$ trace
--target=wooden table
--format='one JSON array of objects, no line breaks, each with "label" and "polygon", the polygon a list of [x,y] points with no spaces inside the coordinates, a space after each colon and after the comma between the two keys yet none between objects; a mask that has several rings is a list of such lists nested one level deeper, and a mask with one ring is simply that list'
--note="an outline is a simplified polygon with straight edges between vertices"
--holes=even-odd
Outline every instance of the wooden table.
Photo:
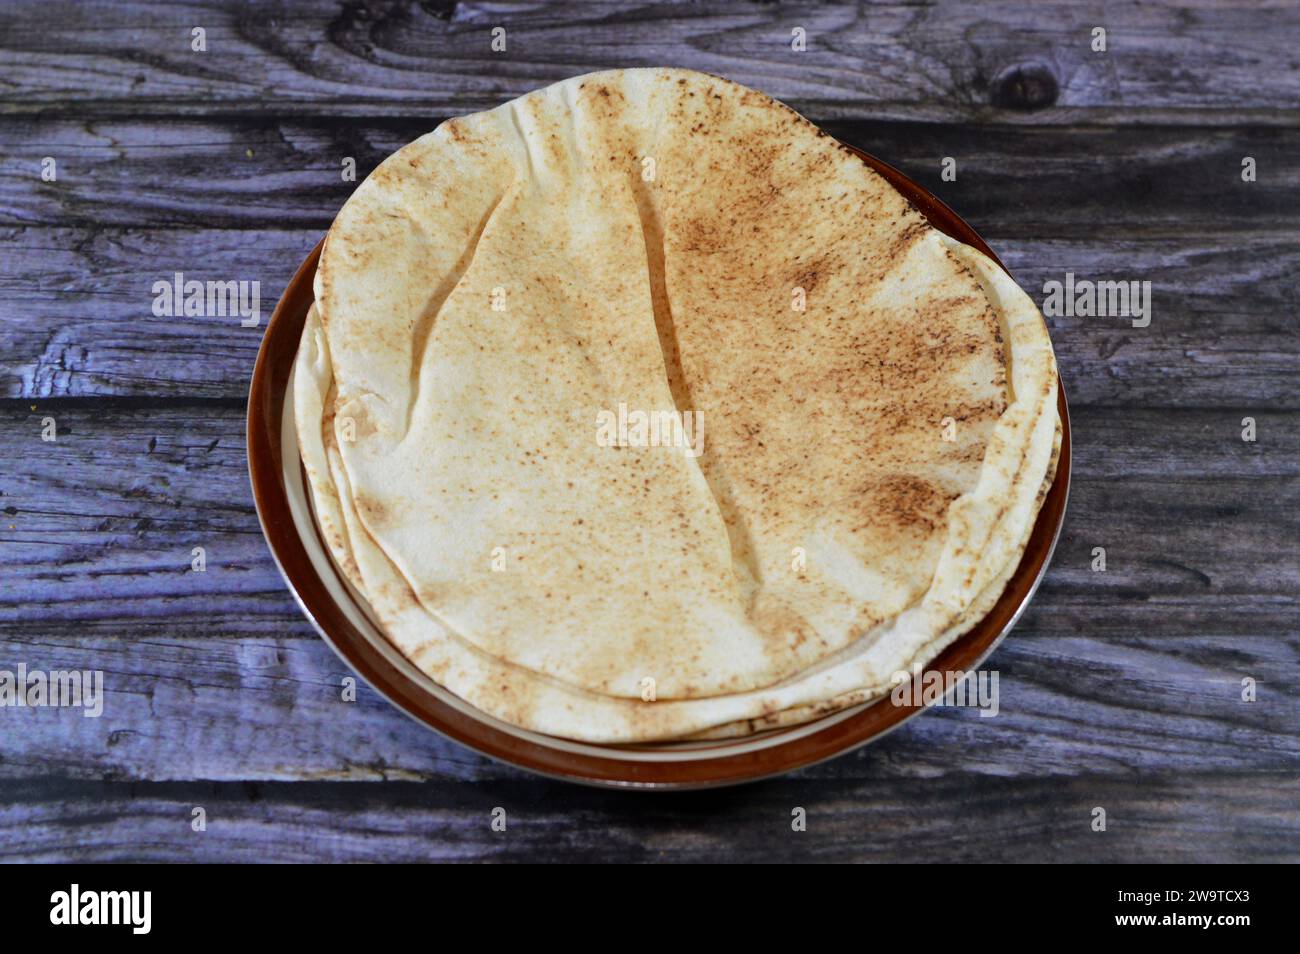
[{"label": "wooden table", "polygon": [[[0,857],[9,860],[569,859],[582,860],[1297,860],[1300,856],[1299,782],[1300,302],[1300,11],[1296,5],[923,3],[822,7],[732,2],[673,5],[366,2],[126,3],[11,0],[0,7],[0,429],[0,669],[103,669],[107,696],[101,719],[70,709],[0,709]],[[1001,714],[991,720],[957,708],[927,713],[877,745],[775,782],[691,795],[625,795],[549,782],[488,761],[418,728],[363,685],[354,704],[339,701],[344,668],[300,614],[267,553],[250,498],[244,448],[245,397],[265,320],[287,280],[354,187],[340,172],[351,156],[361,178],[387,154],[452,115],[493,106],[538,86],[600,67],[682,65],[719,73],[782,98],[839,137],[895,164],[939,195],[978,228],[1037,301],[1050,279],[1151,281],[1154,313],[1146,329],[1114,316],[1049,319],[1074,415],[1074,488],[1056,560],[1032,607],[989,664],[1001,672]],[[263,319],[154,317],[152,284],[178,272],[200,280],[259,280]],[[492,27],[506,27],[507,51],[491,52]],[[807,809],[807,832],[791,831],[792,808]],[[207,572],[191,572],[193,547],[207,551]],[[508,810],[505,834],[489,827],[496,806]],[[790,50],[792,28],[806,30],[807,51]],[[1257,701],[1242,701],[1242,679],[1257,680]],[[944,156],[957,160],[955,182],[940,177]],[[1106,808],[1107,831],[1093,831],[1093,808]],[[206,832],[191,830],[195,806],[206,810]],[[1094,27],[1106,29],[1107,50],[1094,52]],[[1242,441],[1244,417],[1254,418],[1257,440]],[[1243,157],[1255,159],[1256,181],[1243,181]],[[42,180],[43,158],[55,159],[56,181]],[[57,440],[41,440],[44,418],[54,418]],[[1106,571],[1093,571],[1095,547],[1106,548]]]}]

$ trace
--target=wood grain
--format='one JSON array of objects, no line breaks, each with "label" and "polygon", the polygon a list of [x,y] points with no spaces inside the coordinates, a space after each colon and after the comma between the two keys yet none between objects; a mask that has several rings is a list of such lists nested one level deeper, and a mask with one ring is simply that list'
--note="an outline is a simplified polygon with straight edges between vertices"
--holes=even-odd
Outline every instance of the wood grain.
[{"label": "wood grain", "polygon": [[[1187,233],[1256,232],[1289,229],[1300,211],[1300,127],[1240,126],[1210,130],[1187,126],[1146,128],[959,126],[873,121],[824,124],[834,136],[892,163],[950,204],[987,238],[1063,238],[1108,235],[1116,238],[1177,237]],[[0,162],[0,225],[31,225],[257,229],[295,227],[324,231],[356,184],[342,180],[344,158],[356,159],[357,182],[394,150],[434,128],[443,114],[415,120],[365,121],[224,118],[220,119],[75,120],[34,117],[0,117],[0,136],[7,146]],[[944,156],[957,160],[957,181],[945,182],[939,177]],[[1243,157],[1257,160],[1257,180],[1248,184],[1241,179]],[[41,181],[42,158],[56,159],[58,181]]]},{"label": "wood grain", "polygon": [[[184,780],[272,780],[289,781],[496,780],[518,778],[519,773],[444,740],[399,713],[362,682],[355,702],[342,701],[343,680],[351,673],[319,639],[287,636],[231,637],[216,624],[210,629],[154,635],[123,627],[120,635],[42,635],[31,626],[20,640],[0,639],[3,669],[25,664],[29,671],[102,670],[105,692],[102,715],[88,718],[78,709],[13,709],[3,712],[8,737],[0,766],[0,781],[50,777],[149,782]],[[1204,635],[1177,640],[1140,634],[1052,635],[1041,612],[1024,621],[983,668],[999,673],[999,709],[991,718],[963,709],[937,709],[913,720],[882,743],[800,773],[805,778],[936,778],[975,773],[1015,777],[1127,776],[1168,771],[1250,774],[1287,771],[1300,755],[1300,691],[1278,676],[1294,658],[1298,640],[1276,636]],[[1242,702],[1242,678],[1258,680],[1258,701]]]},{"label": "wood grain", "polygon": [[[661,796],[606,792],[523,778],[486,783],[175,783],[146,786],[109,782],[0,785],[0,857],[6,860],[161,861],[512,861],[726,861],[1121,862],[1296,862],[1296,814],[1278,811],[1277,796],[1293,803],[1300,793],[1294,773],[1261,773],[1243,785],[1212,773],[1183,772],[1133,777],[1009,778],[977,774],[945,778],[833,780],[795,777],[728,790]],[[807,811],[807,831],[791,831],[791,812],[798,806]],[[194,806],[206,810],[207,831],[193,832],[190,825]],[[506,832],[490,830],[491,812],[498,807],[506,811]],[[1107,831],[1090,829],[1095,807],[1107,809]],[[70,846],[69,830],[81,836]]]},{"label": "wood grain", "polygon": [[[461,113],[486,108],[553,81],[601,68],[682,65],[721,74],[765,91],[823,119],[871,116],[945,122],[981,121],[1142,123],[1182,120],[1190,111],[1200,122],[1293,124],[1300,101],[1300,74],[1294,66],[1292,41],[1300,28],[1300,11],[1292,4],[1155,3],[1091,7],[1061,0],[1049,3],[898,3],[829,5],[728,2],[660,4],[592,2],[570,3],[333,2],[121,3],[23,0],[0,11],[0,55],[6,65],[0,112],[72,115],[260,115],[312,111],[352,117]],[[807,33],[807,51],[791,51],[791,30],[799,26]],[[191,50],[191,30],[206,29],[207,53]],[[490,50],[492,28],[506,28],[506,51]],[[1092,51],[1092,30],[1107,29],[1107,52]],[[1015,82],[1027,73],[1047,77],[1037,87]]]}]

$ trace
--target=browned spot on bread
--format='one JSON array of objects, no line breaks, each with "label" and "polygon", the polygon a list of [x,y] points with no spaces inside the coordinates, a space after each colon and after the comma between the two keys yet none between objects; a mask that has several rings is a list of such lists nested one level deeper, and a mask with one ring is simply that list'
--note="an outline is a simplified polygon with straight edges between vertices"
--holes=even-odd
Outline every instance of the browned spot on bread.
[{"label": "browned spot on bread", "polygon": [[870,500],[870,506],[863,509],[875,516],[874,524],[887,523],[897,528],[932,531],[945,523],[948,507],[956,495],[947,492],[932,482],[911,474],[887,475],[862,486],[863,501]]},{"label": "browned spot on bread", "polygon": [[468,142],[470,139],[466,125],[461,119],[450,119],[444,125],[445,132],[453,141],[460,142]]},{"label": "browned spot on bread", "polygon": [[798,287],[810,294],[818,287],[826,271],[824,263],[820,262],[803,265],[795,271],[790,283],[792,287]]},{"label": "browned spot on bread", "polygon": [[568,148],[558,133],[553,132],[545,139],[545,146],[550,157],[557,168],[561,168],[569,162],[570,158]]},{"label": "browned spot on bread", "polygon": [[799,648],[815,634],[802,616],[783,602],[766,593],[761,593],[750,613],[755,626],[768,642],[769,652],[777,656]]},{"label": "browned spot on bread", "polygon": [[365,517],[368,524],[372,526],[380,526],[386,523],[390,518],[390,510],[382,501],[358,491],[355,500],[357,510]]},{"label": "browned spot on bread", "polygon": [[380,593],[390,604],[396,607],[399,611],[419,606],[419,602],[408,586],[401,584],[393,584],[385,583],[380,586]]}]

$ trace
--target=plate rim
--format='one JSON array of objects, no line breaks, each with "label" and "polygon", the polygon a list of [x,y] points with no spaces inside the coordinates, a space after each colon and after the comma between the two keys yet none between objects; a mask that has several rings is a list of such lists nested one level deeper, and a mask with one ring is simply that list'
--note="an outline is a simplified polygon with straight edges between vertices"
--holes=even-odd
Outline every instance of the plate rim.
[{"label": "plate rim", "polygon": [[[247,455],[250,483],[260,526],[277,568],[296,603],[323,640],[345,664],[393,706],[427,729],[489,758],[553,779],[605,788],[632,790],[674,790],[722,787],[776,777],[842,756],[883,738],[930,707],[926,703],[898,706],[885,697],[819,730],[758,750],[679,761],[634,762],[570,752],[507,733],[439,701],[384,660],[342,613],[313,567],[290,514],[280,441],[285,392],[307,311],[314,299],[314,277],[324,242],[323,237],[299,266],[281,296],[264,331],[251,379],[247,409]],[[1058,405],[1062,434],[1056,474],[1038,514],[1022,559],[993,608],[971,629],[944,648],[922,671],[976,671],[994,652],[1022,616],[1047,572],[1064,522],[1071,475],[1071,431],[1065,387],[1058,373]],[[980,250],[1010,275],[1009,271],[973,228],[940,199],[888,163],[853,146],[840,143],[892,185],[940,231]]]}]

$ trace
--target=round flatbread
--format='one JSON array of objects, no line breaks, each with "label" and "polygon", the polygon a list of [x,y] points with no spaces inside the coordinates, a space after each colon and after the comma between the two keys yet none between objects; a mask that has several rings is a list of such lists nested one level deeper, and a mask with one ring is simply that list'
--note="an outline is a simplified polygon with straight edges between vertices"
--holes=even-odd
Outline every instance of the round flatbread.
[{"label": "round flatbread", "polygon": [[678,70],[632,70],[578,77],[489,112],[450,122],[392,156],[356,191],[331,230],[317,275],[318,317],[308,322],[297,370],[299,436],[324,536],[400,648],[442,684],[481,708],[528,728],[605,742],[667,738],[881,688],[895,671],[954,639],[971,608],[1023,549],[1055,434],[1055,366],[1041,317],[1027,297],[985,256],[945,238],[856,157],[774,100],[717,78]]}]

